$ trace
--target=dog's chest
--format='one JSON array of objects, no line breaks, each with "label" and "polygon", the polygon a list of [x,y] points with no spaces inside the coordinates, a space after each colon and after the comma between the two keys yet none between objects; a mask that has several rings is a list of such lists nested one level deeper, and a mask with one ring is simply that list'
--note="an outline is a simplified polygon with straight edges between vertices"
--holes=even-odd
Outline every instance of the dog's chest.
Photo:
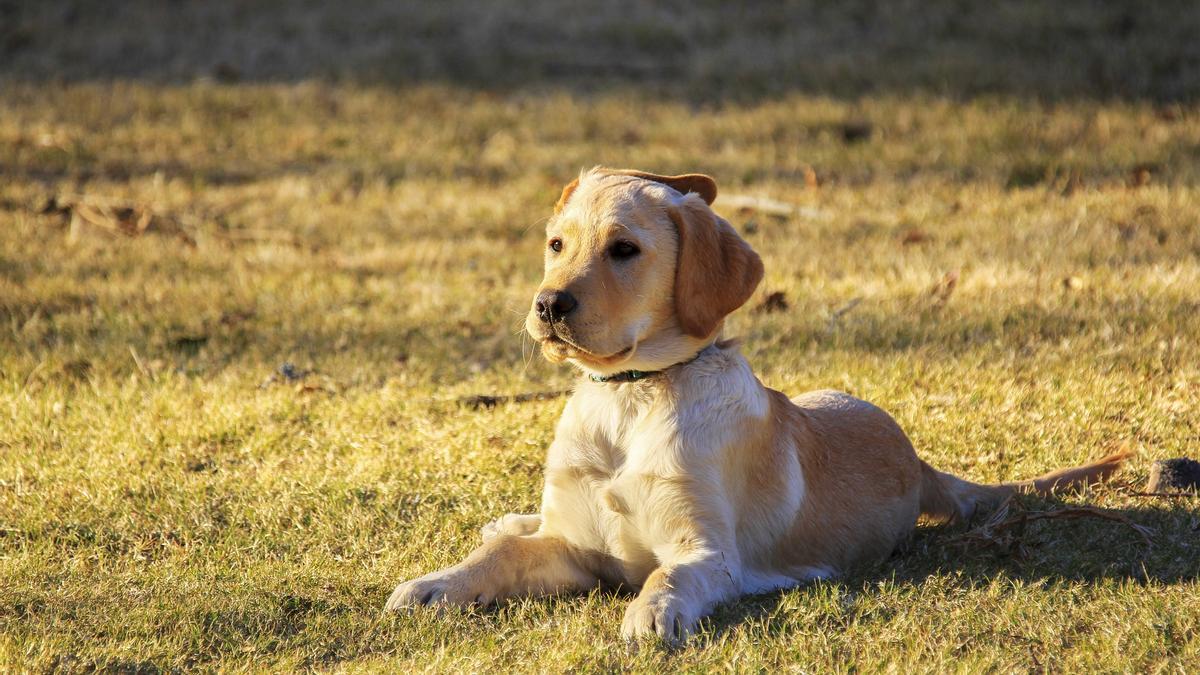
[{"label": "dog's chest", "polygon": [[656,517],[653,501],[647,498],[644,487],[652,478],[644,471],[637,455],[630,455],[619,449],[615,453],[617,461],[612,464],[578,465],[573,473],[579,478],[571,489],[577,493],[579,501],[587,505],[582,518],[577,521],[584,533],[576,543],[604,554],[620,563],[623,580],[639,584],[659,564],[654,552],[659,543],[654,535],[660,528],[648,527],[648,521]]},{"label": "dog's chest", "polygon": [[662,529],[654,526],[654,519],[668,515],[655,501],[653,486],[660,481],[668,481],[684,470],[678,463],[666,461],[675,443],[669,415],[630,406],[606,416],[591,416],[584,432],[589,442],[574,442],[567,445],[553,463],[548,482],[552,492],[553,513],[544,514],[555,519],[554,526],[578,546],[599,552],[619,562],[625,581],[640,583],[658,564],[655,555]]}]

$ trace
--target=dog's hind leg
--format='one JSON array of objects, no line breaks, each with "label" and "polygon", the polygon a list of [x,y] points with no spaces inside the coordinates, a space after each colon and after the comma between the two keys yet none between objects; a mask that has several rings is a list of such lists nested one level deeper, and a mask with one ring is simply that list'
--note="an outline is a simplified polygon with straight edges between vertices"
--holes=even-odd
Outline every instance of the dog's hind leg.
[{"label": "dog's hind leg", "polygon": [[496,520],[488,523],[481,529],[482,538],[485,542],[501,534],[507,534],[519,536],[533,535],[541,527],[542,519],[541,514],[507,514]]}]

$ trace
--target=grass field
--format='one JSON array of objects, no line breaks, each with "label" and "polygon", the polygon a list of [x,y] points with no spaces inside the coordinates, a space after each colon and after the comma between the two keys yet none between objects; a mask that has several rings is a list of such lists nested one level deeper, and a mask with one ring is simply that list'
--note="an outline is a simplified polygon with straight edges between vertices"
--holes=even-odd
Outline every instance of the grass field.
[{"label": "grass field", "polygon": [[[634,81],[482,89],[450,72],[400,85],[307,77],[304,68],[238,82],[178,80],[177,64],[111,81],[73,61],[67,82],[46,82],[8,70],[0,80],[0,670],[151,672],[161,670],[601,670],[1194,671],[1200,667],[1200,502],[1140,495],[1152,460],[1200,453],[1200,107],[1167,91],[1110,68],[1137,95],[1119,96],[1066,76],[1000,86],[990,93],[929,91],[895,79],[882,92],[850,94],[819,86],[720,99]],[[1096,518],[1039,520],[1001,531],[922,528],[907,553],[850,579],[759,597],[721,608],[698,639],[680,651],[627,650],[617,636],[626,597],[605,592],[441,616],[380,614],[396,582],[456,561],[479,542],[479,527],[503,513],[537,509],[541,461],[563,398],[471,406],[470,397],[564,391],[573,374],[543,362],[519,328],[540,273],[541,226],[565,181],[592,164],[714,174],[723,192],[716,205],[763,255],[768,273],[759,293],[728,324],[765,383],[789,393],[832,386],[891,410],[933,465],[982,482],[1026,477],[1128,444],[1141,452],[1115,483],[1056,500],[1022,499],[1014,514],[1092,504],[1152,530],[1147,541],[1127,523]],[[73,53],[59,43],[16,61],[35,74]],[[791,210],[732,208],[744,195],[781,201]],[[820,85],[834,70],[796,74]],[[652,31],[630,49],[662,44]]]}]

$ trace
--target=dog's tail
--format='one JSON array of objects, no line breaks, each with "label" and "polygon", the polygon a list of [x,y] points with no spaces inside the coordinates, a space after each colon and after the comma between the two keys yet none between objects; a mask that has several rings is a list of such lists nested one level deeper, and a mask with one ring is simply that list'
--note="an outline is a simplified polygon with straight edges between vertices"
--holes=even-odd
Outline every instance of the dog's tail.
[{"label": "dog's tail", "polygon": [[922,461],[922,481],[920,507],[923,516],[935,521],[948,522],[964,522],[970,519],[975,512],[996,507],[1007,497],[1018,492],[1030,492],[1040,494],[1049,494],[1057,489],[1080,485],[1088,485],[1104,481],[1121,467],[1124,461],[1135,453],[1126,448],[1089,464],[1050,472],[1036,478],[1018,482],[990,485],[977,484],[937,470]]}]

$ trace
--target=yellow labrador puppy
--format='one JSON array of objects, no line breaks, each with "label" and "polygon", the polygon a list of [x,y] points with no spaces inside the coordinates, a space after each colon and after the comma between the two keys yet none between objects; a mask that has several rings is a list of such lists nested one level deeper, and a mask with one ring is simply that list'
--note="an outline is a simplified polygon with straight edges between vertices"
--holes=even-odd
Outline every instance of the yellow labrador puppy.
[{"label": "yellow labrador puppy", "polygon": [[960,521],[1018,489],[1048,491],[1055,487],[1101,480],[1120,466],[1124,454],[1020,483],[981,486],[936,470],[918,458],[905,434],[885,411],[841,392],[819,391],[792,398],[763,386],[733,343],[718,340],[724,318],[749,299],[764,274],[760,258],[710,206],[718,191],[712,178],[702,175],[660,176],[636,171],[593,169],[566,186],[546,230],[545,275],[525,324],[550,361],[571,363],[584,374],[565,408],[548,455],[540,515],[508,515],[484,529],[484,543],[459,564],[398,585],[386,607],[486,604],[514,597],[583,591],[605,582],[641,588],[625,613],[621,634],[628,639],[656,635],[671,642],[685,638],[717,604],[752,594],[837,576],[858,565],[883,559],[911,534],[919,517]]}]

